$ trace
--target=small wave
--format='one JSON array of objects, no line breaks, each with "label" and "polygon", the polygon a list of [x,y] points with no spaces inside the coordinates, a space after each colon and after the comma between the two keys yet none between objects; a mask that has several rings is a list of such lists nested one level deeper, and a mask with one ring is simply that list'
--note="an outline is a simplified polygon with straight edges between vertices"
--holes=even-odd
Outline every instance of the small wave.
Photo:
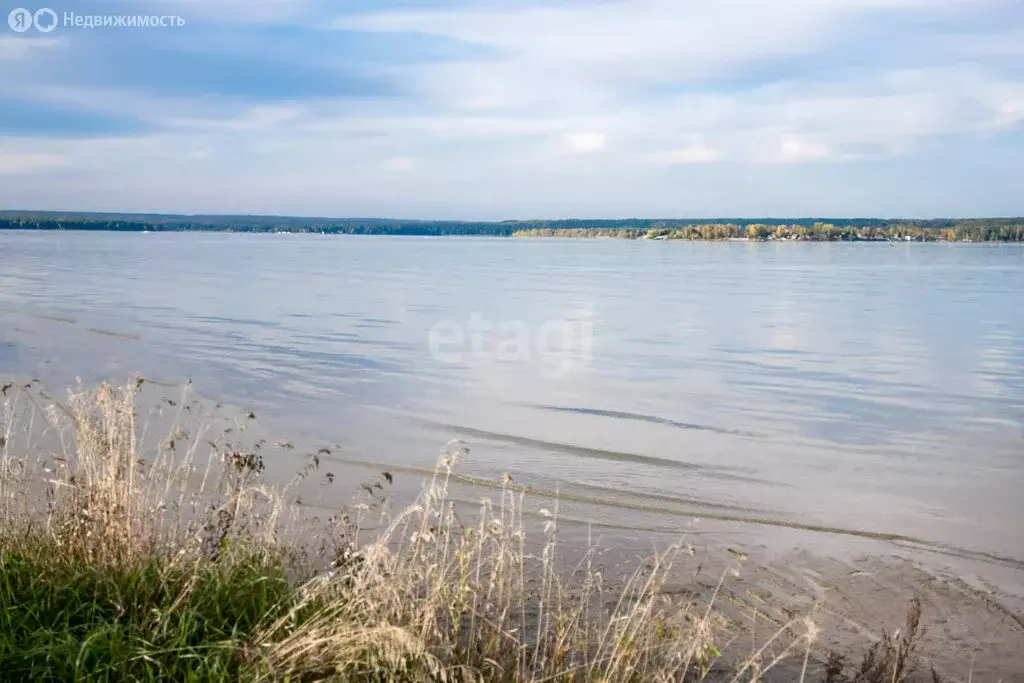
[{"label": "small wave", "polygon": [[71,324],[76,324],[78,321],[72,318],[58,315],[53,315],[7,308],[0,308],[0,312],[17,314],[38,319]]},{"label": "small wave", "polygon": [[[679,518],[699,518],[737,524],[791,529],[815,533],[862,538],[891,543],[896,546],[917,551],[926,551],[1024,570],[1024,562],[1016,558],[970,550],[945,543],[930,541],[902,534],[852,528],[847,528],[753,515],[721,513],[707,510],[686,509],[609,499],[605,497],[578,495],[531,485],[498,482],[485,478],[456,474],[451,474],[451,480],[462,484],[493,489],[505,489],[536,497],[575,502],[602,507],[636,511]],[[387,470],[428,477],[434,474],[433,469],[380,463],[343,457],[330,457],[332,461],[352,466]]]},{"label": "small wave", "polygon": [[755,437],[759,435],[748,431],[723,428],[707,425],[683,422],[661,417],[620,411],[546,405],[542,404],[526,404],[532,407],[549,411],[590,415],[638,421],[669,426],[681,429],[705,431],[721,434],[749,437]]},{"label": "small wave", "polygon": [[452,432],[467,437],[507,443],[523,447],[554,451],[573,456],[621,462],[630,462],[659,467],[701,472],[718,478],[772,485],[783,485],[776,482],[736,474],[725,468],[654,456],[618,451],[613,451],[499,433],[456,425],[427,422],[427,426]]},{"label": "small wave", "polygon": [[141,335],[130,333],[125,333],[97,328],[88,328],[88,331],[95,334],[133,340],[141,340]]}]

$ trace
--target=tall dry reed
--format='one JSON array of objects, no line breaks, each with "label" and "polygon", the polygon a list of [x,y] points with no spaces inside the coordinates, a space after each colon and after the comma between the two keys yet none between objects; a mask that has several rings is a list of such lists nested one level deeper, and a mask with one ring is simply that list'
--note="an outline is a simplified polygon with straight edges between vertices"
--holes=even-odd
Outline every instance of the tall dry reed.
[{"label": "tall dry reed", "polygon": [[[469,452],[464,443],[449,443],[413,505],[388,516],[382,528],[368,538],[364,528],[370,510],[365,504],[337,510],[328,527],[298,547],[293,526],[304,514],[285,502],[289,488],[262,484],[264,442],[242,440],[251,413],[213,439],[210,420],[185,419],[190,397],[170,401],[169,433],[152,448],[135,411],[141,381],[119,388],[75,389],[66,403],[55,402],[28,386],[5,386],[0,424],[0,549],[12,553],[29,539],[48,545],[67,562],[115,569],[155,563],[166,572],[192,575],[169,605],[155,606],[155,611],[178,609],[213,566],[222,572],[245,562],[277,563],[294,579],[287,603],[271,611],[237,644],[237,663],[252,677],[279,680],[514,681],[614,681],[757,680],[783,662],[795,662],[795,677],[804,680],[817,632],[813,621],[798,616],[755,647],[742,651],[715,603],[731,569],[723,573],[709,600],[664,590],[668,579],[693,571],[692,549],[682,543],[661,551],[626,577],[608,577],[596,568],[594,547],[572,565],[559,556],[559,506],[543,511],[535,533],[524,510],[524,495],[506,481],[497,500],[483,499],[473,517],[461,519],[448,489],[455,469]],[[32,445],[36,434],[60,448],[59,452]],[[900,671],[908,669],[911,648],[899,656]],[[374,486],[381,490],[392,478],[386,472]],[[321,564],[317,548],[331,551]]]}]

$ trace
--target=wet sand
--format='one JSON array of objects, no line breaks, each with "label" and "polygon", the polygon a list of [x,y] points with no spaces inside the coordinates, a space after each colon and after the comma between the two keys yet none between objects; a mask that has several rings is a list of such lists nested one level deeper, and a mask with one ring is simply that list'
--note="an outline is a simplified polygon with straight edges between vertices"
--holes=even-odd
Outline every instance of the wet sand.
[{"label": "wet sand", "polygon": [[760,642],[768,634],[797,615],[810,614],[821,632],[813,654],[819,666],[833,650],[852,659],[880,637],[881,628],[891,633],[904,627],[905,615],[914,597],[922,602],[921,670],[925,680],[931,666],[947,681],[1024,681],[1024,601],[975,578],[971,581],[953,573],[932,571],[908,559],[882,555],[867,555],[844,561],[797,551],[763,564],[751,562],[725,585],[725,597],[732,604],[723,610],[733,618],[736,638]]}]

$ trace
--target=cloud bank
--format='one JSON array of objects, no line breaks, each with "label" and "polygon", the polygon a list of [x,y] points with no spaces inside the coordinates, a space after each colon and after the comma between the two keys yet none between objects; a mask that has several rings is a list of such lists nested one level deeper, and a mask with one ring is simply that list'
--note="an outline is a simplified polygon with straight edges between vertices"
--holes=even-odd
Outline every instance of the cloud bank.
[{"label": "cloud bank", "polygon": [[256,4],[226,1],[68,3],[58,13],[174,14],[186,20],[182,28],[59,28],[50,34],[0,32],[0,206],[14,208],[458,218],[865,215],[912,216],[1020,215],[1019,164],[1024,155],[1024,7],[1014,0],[660,0],[444,2],[349,2],[344,10],[318,0],[279,0]]}]

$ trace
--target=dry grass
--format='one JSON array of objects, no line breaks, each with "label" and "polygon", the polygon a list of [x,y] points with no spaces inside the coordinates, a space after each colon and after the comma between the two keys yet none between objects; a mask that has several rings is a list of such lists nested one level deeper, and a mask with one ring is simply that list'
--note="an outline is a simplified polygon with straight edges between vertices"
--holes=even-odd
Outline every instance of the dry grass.
[{"label": "dry grass", "polygon": [[[497,500],[483,500],[473,519],[460,519],[448,491],[453,472],[468,450],[458,442],[449,445],[418,499],[368,537],[364,521],[387,511],[365,502],[340,511],[301,547],[292,541],[303,515],[285,502],[288,489],[261,484],[263,441],[244,442],[249,414],[212,440],[201,420],[190,432],[176,416],[168,437],[150,450],[136,416],[137,383],[121,388],[78,389],[61,405],[30,387],[5,386],[0,440],[0,600],[9,612],[0,645],[0,670],[40,678],[80,677],[310,680],[449,681],[755,681],[787,662],[795,680],[807,680],[817,628],[809,618],[796,617],[751,651],[733,647],[726,621],[713,607],[731,569],[723,573],[709,601],[669,594],[663,589],[669,577],[692,570],[691,550],[683,545],[669,547],[625,577],[605,577],[594,567],[592,551],[570,567],[558,555],[558,509],[546,510],[533,538],[523,512],[523,495],[506,484]],[[833,659],[829,681],[903,681],[913,668],[919,610],[900,638],[882,640],[856,678],[843,678],[841,661]],[[88,619],[45,598],[60,592],[87,603]],[[61,453],[32,455],[36,433],[61,445]],[[365,487],[371,498],[392,482],[385,474]],[[188,399],[167,402],[183,417]],[[320,467],[319,456],[313,454],[303,476]]]}]

